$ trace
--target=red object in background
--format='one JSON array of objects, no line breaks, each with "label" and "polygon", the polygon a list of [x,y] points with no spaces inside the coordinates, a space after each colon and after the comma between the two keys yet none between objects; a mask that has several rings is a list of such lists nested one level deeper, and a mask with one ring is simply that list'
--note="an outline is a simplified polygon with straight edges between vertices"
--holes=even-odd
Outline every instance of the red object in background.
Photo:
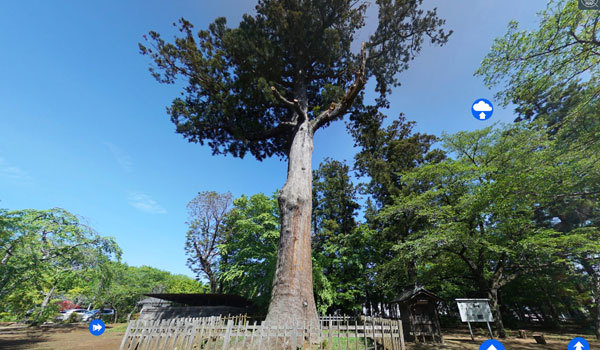
[{"label": "red object in background", "polygon": [[63,311],[71,309],[80,308],[81,308],[81,306],[72,302],[69,300],[66,300],[56,303],[61,306],[60,310],[58,311]]}]

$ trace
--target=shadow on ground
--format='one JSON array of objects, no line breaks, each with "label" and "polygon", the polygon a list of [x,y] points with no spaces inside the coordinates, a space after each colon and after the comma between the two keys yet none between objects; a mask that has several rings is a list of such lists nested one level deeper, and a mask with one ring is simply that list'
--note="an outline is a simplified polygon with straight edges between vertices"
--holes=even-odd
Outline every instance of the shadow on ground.
[{"label": "shadow on ground", "polygon": [[9,335],[5,335],[0,338],[0,350],[27,350],[32,348],[35,344],[39,344],[43,343],[47,341],[48,337],[44,336],[40,334],[34,334],[28,333],[26,336],[20,335],[16,337],[12,337]]}]

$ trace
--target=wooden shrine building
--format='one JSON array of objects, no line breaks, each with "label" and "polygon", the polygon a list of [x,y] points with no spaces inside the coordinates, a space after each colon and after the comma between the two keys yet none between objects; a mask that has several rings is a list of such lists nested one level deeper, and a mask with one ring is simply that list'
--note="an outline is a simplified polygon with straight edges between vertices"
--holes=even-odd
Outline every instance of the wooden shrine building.
[{"label": "wooden shrine building", "polygon": [[145,294],[148,298],[138,302],[138,307],[141,307],[139,319],[146,320],[154,320],[193,317],[204,317],[224,315],[229,315],[233,316],[247,314],[250,310],[251,302],[243,297],[235,295],[221,294],[178,293],[176,294]]},{"label": "wooden shrine building", "polygon": [[403,326],[404,334],[407,339],[417,342],[426,342],[430,341],[438,343],[442,343],[442,336],[438,312],[438,303],[443,300],[431,292],[420,286],[416,286],[409,289],[404,290],[397,299],[390,303],[398,305],[395,309],[399,311]]}]

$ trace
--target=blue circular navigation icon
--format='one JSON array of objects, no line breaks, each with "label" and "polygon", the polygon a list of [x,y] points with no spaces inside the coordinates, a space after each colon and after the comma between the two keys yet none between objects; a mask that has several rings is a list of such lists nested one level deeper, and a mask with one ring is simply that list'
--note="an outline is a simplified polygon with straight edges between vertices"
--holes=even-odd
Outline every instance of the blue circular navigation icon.
[{"label": "blue circular navigation icon", "polygon": [[496,340],[492,339],[484,342],[479,348],[479,350],[505,350],[505,348],[503,344]]},{"label": "blue circular navigation icon", "polygon": [[105,326],[104,322],[98,319],[94,319],[96,320],[91,321],[89,325],[89,332],[95,336],[100,336],[105,330]]},{"label": "blue circular navigation icon", "polygon": [[477,99],[473,104],[471,110],[473,115],[475,119],[482,120],[487,120],[492,116],[494,108],[492,104],[489,100],[483,99]]},{"label": "blue circular navigation icon", "polygon": [[583,338],[578,337],[571,340],[571,341],[568,346],[568,350],[590,350],[590,347],[588,342]]}]

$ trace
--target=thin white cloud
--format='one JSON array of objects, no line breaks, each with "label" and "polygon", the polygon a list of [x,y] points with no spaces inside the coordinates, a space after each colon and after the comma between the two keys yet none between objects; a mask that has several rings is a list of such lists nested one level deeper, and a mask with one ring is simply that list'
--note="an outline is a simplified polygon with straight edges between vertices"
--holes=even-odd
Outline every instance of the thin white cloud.
[{"label": "thin white cloud", "polygon": [[492,106],[483,101],[479,101],[478,103],[473,106],[473,109],[478,112],[489,112],[493,110]]},{"label": "thin white cloud", "polygon": [[165,208],[164,208],[157,202],[149,196],[143,193],[137,192],[130,192],[127,198],[130,205],[139,210],[147,213],[156,214],[166,214],[167,212]]},{"label": "thin white cloud", "polygon": [[115,159],[122,169],[128,172],[134,171],[133,170],[133,163],[130,158],[125,152],[115,145],[109,142],[105,142],[105,144],[109,149]]},{"label": "thin white cloud", "polygon": [[12,182],[20,184],[25,185],[33,183],[33,177],[29,175],[26,171],[18,167],[8,163],[5,159],[0,157],[0,177]]}]

